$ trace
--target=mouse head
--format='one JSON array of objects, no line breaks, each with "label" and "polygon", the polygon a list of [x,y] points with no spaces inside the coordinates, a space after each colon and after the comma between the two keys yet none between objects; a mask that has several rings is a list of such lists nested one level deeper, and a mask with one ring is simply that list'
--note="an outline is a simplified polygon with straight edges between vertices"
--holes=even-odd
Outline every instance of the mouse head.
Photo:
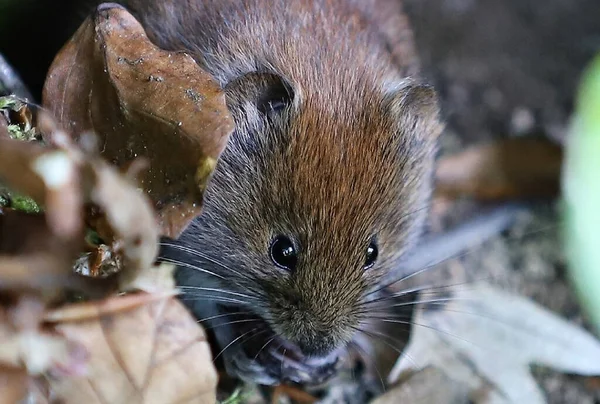
[{"label": "mouse head", "polygon": [[[288,80],[275,73],[249,73],[227,85],[228,103],[236,121],[237,128],[220,160],[206,195],[204,213],[182,241],[206,258],[195,257],[197,265],[219,275],[211,276],[199,271],[188,271],[180,282],[193,285],[213,284],[226,291],[219,295],[223,308],[210,311],[205,303],[197,303],[198,316],[229,314],[232,324],[214,329],[223,348],[236,338],[249,339],[244,344],[245,356],[237,352],[229,361],[238,373],[249,373],[250,362],[274,379],[311,380],[334,363],[338,354],[369,315],[365,303],[380,279],[415,241],[420,229],[430,192],[436,138],[441,130],[434,90],[407,80],[393,87],[364,82],[346,83],[353,91],[328,92],[298,80]],[[263,347],[252,362],[253,349]],[[309,365],[309,375],[298,371]],[[286,360],[294,365],[282,366]]]}]

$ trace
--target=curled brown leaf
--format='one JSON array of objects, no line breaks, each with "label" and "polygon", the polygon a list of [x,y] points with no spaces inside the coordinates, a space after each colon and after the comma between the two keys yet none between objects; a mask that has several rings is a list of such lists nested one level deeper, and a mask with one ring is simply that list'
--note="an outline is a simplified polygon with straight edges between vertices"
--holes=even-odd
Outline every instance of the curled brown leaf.
[{"label": "curled brown leaf", "polygon": [[93,16],[88,18],[57,56],[49,72],[44,90],[44,105],[54,112],[60,123],[72,133],[80,134],[91,130],[99,135],[103,157],[120,167],[126,166],[140,155],[150,160],[150,169],[138,175],[141,186],[150,196],[159,214],[164,235],[176,237],[201,210],[202,193],[233,128],[233,121],[225,105],[225,98],[218,85],[188,54],[161,50],[151,43],[139,22],[123,7],[101,5]]},{"label": "curled brown leaf", "polygon": [[[140,24],[123,7],[103,5],[90,17],[54,61],[44,92],[45,104],[59,117],[59,125],[46,112],[37,110],[34,117],[27,108],[13,108],[8,116],[21,130],[44,134],[44,143],[11,140],[4,113],[0,118],[0,179],[10,188],[30,196],[45,209],[35,214],[3,209],[0,213],[0,381],[14,383],[13,397],[21,397],[25,389],[31,394],[37,375],[43,374],[44,388],[36,393],[45,399],[51,394],[63,402],[157,403],[187,401],[214,402],[217,376],[203,330],[176,298],[171,267],[154,266],[160,232],[176,237],[200,211],[203,191],[234,126],[219,85],[186,54],[159,50],[148,39]],[[104,244],[86,264],[95,268],[113,259],[119,272],[97,280],[72,273],[73,262],[84,249],[84,227],[90,223]],[[75,288],[94,298],[118,289],[151,291],[64,306],[64,291]]]}]

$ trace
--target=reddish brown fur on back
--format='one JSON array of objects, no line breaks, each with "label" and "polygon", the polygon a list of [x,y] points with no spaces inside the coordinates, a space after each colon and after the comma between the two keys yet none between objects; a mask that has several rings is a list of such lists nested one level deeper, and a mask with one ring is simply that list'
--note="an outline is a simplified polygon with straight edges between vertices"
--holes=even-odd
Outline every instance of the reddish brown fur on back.
[{"label": "reddish brown fur on back", "polygon": [[[326,353],[348,340],[361,320],[359,311],[363,295],[412,243],[418,234],[429,193],[435,141],[440,129],[434,92],[411,79],[418,71],[410,30],[397,0],[130,0],[126,3],[135,11],[155,41],[163,48],[188,51],[225,86],[238,127],[221,159],[206,197],[205,212],[185,242],[231,267],[239,268],[244,274],[222,273],[232,280],[225,286],[257,296],[256,312],[268,320],[274,330],[310,353]],[[298,267],[290,273],[272,264],[267,250],[273,237],[282,233],[296,242],[299,253]],[[264,117],[254,103],[260,94],[274,87],[289,88],[292,103],[275,115]],[[379,245],[379,259],[372,270],[363,270],[366,249],[374,237]]]}]

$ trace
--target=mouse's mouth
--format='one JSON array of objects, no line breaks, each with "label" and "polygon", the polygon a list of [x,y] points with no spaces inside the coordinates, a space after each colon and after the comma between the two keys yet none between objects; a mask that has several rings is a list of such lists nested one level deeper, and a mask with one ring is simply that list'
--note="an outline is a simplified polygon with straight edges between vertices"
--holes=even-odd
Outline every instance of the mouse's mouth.
[{"label": "mouse's mouth", "polygon": [[277,335],[263,318],[253,313],[248,313],[247,308],[229,306],[218,306],[218,311],[224,316],[219,319],[223,326],[215,324],[214,331],[221,348],[223,357],[228,373],[244,380],[267,385],[278,384],[284,382],[308,385],[322,384],[335,375],[340,353],[340,349],[322,357],[311,357],[304,355],[296,345]]}]

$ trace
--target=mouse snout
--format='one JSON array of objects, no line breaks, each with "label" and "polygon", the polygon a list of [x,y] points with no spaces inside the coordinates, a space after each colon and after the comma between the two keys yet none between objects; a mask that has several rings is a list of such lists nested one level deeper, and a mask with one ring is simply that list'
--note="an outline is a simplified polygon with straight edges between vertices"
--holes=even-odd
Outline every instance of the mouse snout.
[{"label": "mouse snout", "polygon": [[274,326],[282,337],[295,345],[301,350],[303,355],[311,357],[322,357],[330,354],[350,340],[358,324],[358,319],[347,310],[347,302],[337,302],[329,296],[326,300],[312,295],[310,299],[302,298],[288,301],[273,311]]},{"label": "mouse snout", "polygon": [[299,327],[290,340],[294,342],[305,356],[316,357],[326,356],[338,347],[338,342],[331,331],[331,330],[320,329],[316,327],[311,327],[308,323],[303,327]]}]

